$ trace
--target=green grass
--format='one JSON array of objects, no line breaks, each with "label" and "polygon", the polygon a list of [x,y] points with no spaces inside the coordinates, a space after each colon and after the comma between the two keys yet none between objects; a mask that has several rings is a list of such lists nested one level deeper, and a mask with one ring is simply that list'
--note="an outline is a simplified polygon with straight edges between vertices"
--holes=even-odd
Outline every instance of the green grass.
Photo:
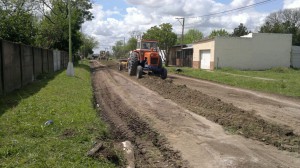
[{"label": "green grass", "polygon": [[[287,68],[274,68],[269,70],[263,71],[245,71],[237,70],[229,68],[220,69],[213,71],[208,71],[196,69],[188,68],[185,67],[180,69],[184,70],[181,74],[192,77],[216,82],[242,88],[267,92],[285,95],[287,96],[300,97],[300,70],[291,69]],[[167,67],[169,72],[175,73],[176,67]],[[261,79],[265,77],[267,79]]]},{"label": "green grass", "polygon": [[[93,99],[89,68],[86,61],[84,64],[79,64],[75,69],[75,77],[67,77],[65,70],[52,75],[45,75],[42,80],[33,83],[20,90],[14,92],[5,96],[0,97],[0,167],[96,167],[114,167],[114,165],[104,160],[97,160],[86,156],[87,151],[91,149],[98,138],[104,138],[107,134],[107,128],[101,120],[93,106],[92,97]],[[49,120],[53,120],[53,124],[46,126],[44,123]]]}]

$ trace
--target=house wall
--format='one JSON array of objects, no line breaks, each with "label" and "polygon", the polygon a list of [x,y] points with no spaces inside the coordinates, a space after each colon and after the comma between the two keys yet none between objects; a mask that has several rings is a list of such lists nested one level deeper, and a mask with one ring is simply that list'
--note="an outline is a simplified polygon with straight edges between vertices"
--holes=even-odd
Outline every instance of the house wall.
[{"label": "house wall", "polygon": [[217,68],[226,67],[230,67],[238,69],[251,70],[260,70],[269,69],[273,67],[290,67],[290,58],[292,39],[292,35],[288,34],[279,34],[257,33],[253,33],[251,37],[235,37],[237,38],[229,37],[215,37],[215,59],[214,66]]},{"label": "house wall", "polygon": [[215,43],[214,39],[211,39],[209,40],[194,44],[193,47],[193,63],[192,67],[198,69],[199,69],[201,64],[200,53],[201,50],[210,50],[210,54],[211,58],[210,57],[211,64],[211,68],[209,69],[213,70],[214,68],[214,63],[215,47]]}]

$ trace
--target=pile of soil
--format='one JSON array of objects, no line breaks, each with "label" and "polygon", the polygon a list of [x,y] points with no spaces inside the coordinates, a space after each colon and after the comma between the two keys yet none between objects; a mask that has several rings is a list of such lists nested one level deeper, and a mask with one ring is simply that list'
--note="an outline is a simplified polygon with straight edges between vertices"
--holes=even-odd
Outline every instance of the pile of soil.
[{"label": "pile of soil", "polygon": [[200,91],[188,88],[186,85],[176,85],[172,83],[172,79],[162,80],[156,76],[152,76],[146,75],[141,79],[137,81],[149,88],[157,92],[161,95],[165,97],[166,99],[170,99],[193,112],[203,116],[210,120],[215,122],[223,126],[228,131],[233,133],[242,135],[248,138],[257,140],[273,145],[282,150],[287,150],[292,152],[296,152],[300,153],[300,136],[293,133],[291,129],[286,126],[268,122],[264,120],[253,112],[243,110],[236,107],[231,104],[226,103],[219,99],[202,93]]}]

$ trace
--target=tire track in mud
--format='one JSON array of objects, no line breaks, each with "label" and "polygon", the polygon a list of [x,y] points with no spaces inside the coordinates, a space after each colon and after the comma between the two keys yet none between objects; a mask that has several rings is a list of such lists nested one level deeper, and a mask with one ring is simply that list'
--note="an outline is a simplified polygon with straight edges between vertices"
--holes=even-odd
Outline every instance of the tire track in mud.
[{"label": "tire track in mud", "polygon": [[110,90],[110,86],[108,86],[107,82],[112,82],[113,87],[118,87],[114,80],[107,71],[105,67],[97,64],[97,62],[92,62],[92,78],[93,82],[94,94],[96,102],[100,104],[101,109],[100,113],[102,117],[110,126],[110,130],[113,136],[116,141],[123,141],[128,140],[132,142],[135,147],[136,167],[188,167],[187,161],[183,161],[179,153],[172,148],[163,136],[162,136],[144,121],[139,116],[136,111],[132,108],[128,107],[118,95]]},{"label": "tire track in mud", "polygon": [[[102,71],[104,76],[100,76],[99,80],[108,94],[112,94],[111,100],[117,100],[111,105],[116,105],[117,101],[121,101],[120,108],[114,108],[115,111],[128,109],[133,116],[138,122],[147,123],[148,126],[154,128],[166,138],[169,143],[165,143],[168,150],[173,148],[167,146],[170,144],[174,149],[179,150],[185,160],[189,161],[190,165],[197,167],[277,167],[299,167],[300,163],[299,156],[285,151],[280,151],[271,146],[238,136],[226,133],[220,125],[227,129],[228,124],[236,124],[233,122],[238,122],[242,127],[247,118],[250,118],[249,123],[256,122],[258,120],[251,120],[251,115],[246,111],[241,111],[231,104],[225,103],[218,99],[191,89],[183,85],[174,85],[171,80],[162,80],[156,77],[146,75],[141,79],[137,80],[133,77],[129,77],[126,72],[117,72],[115,64],[108,64],[107,68]],[[136,147],[139,152],[135,155],[141,158],[137,163],[140,167],[161,167],[166,164],[150,165],[152,161],[147,160],[147,157],[138,156],[145,151],[143,148],[139,148],[139,138],[146,139],[143,135],[134,140]],[[117,115],[131,131],[128,123],[131,119],[126,115]],[[147,148],[153,153],[157,152],[156,148]],[[132,128],[140,124],[134,122]],[[147,141],[152,143],[156,141],[154,136],[154,140]],[[209,121],[200,115],[204,116],[211,120]],[[211,121],[218,123],[217,125]],[[283,134],[287,133],[284,130]],[[273,130],[276,134],[276,130]],[[177,167],[173,165],[171,167]]]}]

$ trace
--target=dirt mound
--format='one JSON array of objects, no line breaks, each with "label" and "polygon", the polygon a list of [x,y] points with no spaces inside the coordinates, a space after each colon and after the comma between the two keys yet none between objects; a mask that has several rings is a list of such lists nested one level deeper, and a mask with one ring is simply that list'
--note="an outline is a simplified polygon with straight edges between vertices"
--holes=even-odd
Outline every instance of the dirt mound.
[{"label": "dirt mound", "polygon": [[223,126],[228,131],[233,133],[240,134],[246,137],[264,142],[267,144],[271,144],[282,150],[287,150],[292,152],[296,152],[300,153],[300,136],[294,134],[292,130],[285,126],[272,123],[266,121],[257,116],[253,112],[245,111],[236,107],[231,104],[225,103],[221,100],[217,98],[204,94],[198,90],[194,90],[189,88],[184,85],[176,85],[172,83],[172,79],[162,80],[157,77],[153,76],[147,76],[137,81],[144,85],[152,90],[154,90],[163,96],[167,99],[170,99],[188,109],[196,113],[206,117],[206,118],[219,124]]}]

